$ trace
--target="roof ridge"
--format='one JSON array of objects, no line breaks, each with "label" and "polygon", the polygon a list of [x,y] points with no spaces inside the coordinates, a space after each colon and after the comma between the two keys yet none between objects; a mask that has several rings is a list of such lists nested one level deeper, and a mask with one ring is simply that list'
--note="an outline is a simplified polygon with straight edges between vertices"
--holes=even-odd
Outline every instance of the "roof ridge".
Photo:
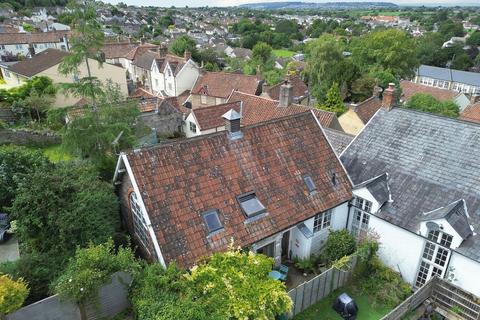
[{"label": "roof ridge", "polygon": [[208,110],[213,109],[217,107],[222,107],[234,104],[238,104],[242,101],[231,101],[233,102],[228,102],[216,105],[206,106],[207,107],[193,108],[192,110],[193,112],[203,110]]}]

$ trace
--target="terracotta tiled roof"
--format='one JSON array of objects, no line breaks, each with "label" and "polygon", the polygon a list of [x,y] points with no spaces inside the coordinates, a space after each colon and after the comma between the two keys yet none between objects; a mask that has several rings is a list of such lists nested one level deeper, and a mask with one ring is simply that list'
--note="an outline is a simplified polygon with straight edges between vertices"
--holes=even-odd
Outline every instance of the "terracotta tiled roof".
[{"label": "terracotta tiled roof", "polygon": [[480,102],[478,102],[470,105],[465,108],[465,109],[460,115],[460,119],[478,123],[480,123]]},{"label": "terracotta tiled roof", "polygon": [[15,44],[53,43],[63,42],[63,37],[66,36],[68,37],[70,35],[70,31],[53,31],[49,32],[27,33],[0,33],[0,45]]},{"label": "terracotta tiled roof", "polygon": [[[226,131],[205,135],[131,152],[126,155],[147,210],[164,258],[167,263],[175,259],[180,266],[191,266],[202,257],[218,251],[226,250],[232,237],[236,246],[247,246],[347,201],[351,198],[351,185],[345,172],[328,143],[320,127],[310,112],[306,112],[268,122],[242,128],[243,138],[231,141]],[[247,221],[235,197],[253,191],[267,210],[266,214],[254,220]],[[209,236],[202,213],[217,208],[223,229]],[[303,180],[303,175],[310,175],[317,187],[317,193],[310,194]],[[331,181],[334,174],[336,178],[335,184]]]},{"label": "terracotta tiled roof", "polygon": [[186,90],[178,96],[176,97],[169,97],[163,98],[167,101],[174,107],[182,113],[186,115],[187,115],[191,112],[190,108],[185,107],[185,103],[189,96],[190,96],[190,90]]},{"label": "terracotta tiled roof", "polygon": [[401,99],[406,102],[410,100],[412,96],[418,93],[423,93],[431,95],[438,100],[442,101],[453,100],[459,93],[455,91],[451,90],[437,88],[415,83],[410,81],[402,80],[400,84],[402,90],[402,94]]},{"label": "terracotta tiled roof", "polygon": [[49,48],[37,54],[31,58],[19,62],[9,67],[9,70],[15,73],[28,77],[32,77],[41,72],[62,62],[63,58],[68,55],[68,52],[56,49]]},{"label": "terracotta tiled roof", "polygon": [[382,104],[382,100],[375,96],[373,96],[355,106],[354,109],[358,116],[362,121],[365,125],[377,111],[381,108]]},{"label": "terracotta tiled roof", "polygon": [[[294,76],[289,79],[289,81],[293,88],[293,93],[294,99],[298,99],[304,97],[308,95],[308,87],[302,79],[298,76]],[[277,100],[279,99],[280,93],[280,88],[281,86],[284,82],[283,81],[269,88],[268,89],[268,94],[272,99]]]},{"label": "terracotta tiled roof", "polygon": [[192,90],[192,94],[204,94],[216,97],[228,98],[233,89],[250,94],[256,94],[259,90],[260,80],[255,76],[234,73],[216,72],[206,72],[199,77]]},{"label": "terracotta tiled roof", "polygon": [[224,126],[224,120],[221,116],[231,109],[233,109],[241,114],[240,102],[230,102],[224,104],[194,109],[192,111],[197,123],[201,130],[206,130],[220,127]]},{"label": "terracotta tiled roof", "polygon": [[137,88],[130,96],[130,98],[153,98],[156,96],[142,88]]},{"label": "terracotta tiled roof", "polygon": [[138,56],[151,49],[157,48],[158,46],[151,44],[142,44],[144,45],[139,45],[133,49],[125,55],[125,58],[129,60],[135,60]]},{"label": "terracotta tiled roof", "polygon": [[134,49],[139,45],[135,43],[126,42],[122,43],[113,42],[115,43],[106,43],[102,49],[102,51],[105,55],[106,59],[121,58],[125,57]]},{"label": "terracotta tiled roof", "polygon": [[161,98],[155,97],[153,98],[142,98],[138,100],[138,107],[141,113],[151,112],[155,111],[158,105],[163,101]]},{"label": "terracotta tiled roof", "polygon": [[267,98],[236,91],[231,94],[231,95],[228,101],[233,102],[239,101],[243,102],[243,106],[242,125],[249,125],[285,116],[304,112],[312,109],[323,127],[330,127],[335,122],[336,118],[335,113],[311,108],[303,105],[293,104],[287,107],[278,107],[279,101],[270,99]]}]

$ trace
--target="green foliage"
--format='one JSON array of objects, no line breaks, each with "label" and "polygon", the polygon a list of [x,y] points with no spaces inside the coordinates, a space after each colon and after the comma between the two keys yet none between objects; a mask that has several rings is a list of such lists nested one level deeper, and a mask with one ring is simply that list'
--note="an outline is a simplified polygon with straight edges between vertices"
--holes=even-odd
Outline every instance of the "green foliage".
[{"label": "green foliage", "polygon": [[90,166],[70,162],[66,162],[33,171],[22,179],[16,179],[18,186],[15,199],[12,206],[12,218],[17,220],[17,234],[21,243],[30,251],[35,252],[49,253],[56,256],[63,256],[72,254],[77,246],[85,247],[90,241],[95,244],[102,243],[112,236],[119,224],[118,209],[118,201],[114,193],[112,184],[99,180],[97,171]]},{"label": "green foliage", "polygon": [[49,163],[48,159],[39,151],[34,151],[25,147],[15,146],[0,146],[0,211],[5,212],[10,212],[9,208],[11,205],[17,193],[17,187],[19,182],[23,180],[25,176],[32,173],[36,170],[40,168],[48,167]]},{"label": "green foliage", "polygon": [[463,52],[462,53],[456,56],[452,62],[452,68],[458,70],[463,70],[468,71],[474,64],[467,53]]},{"label": "green foliage", "polygon": [[366,74],[360,78],[356,80],[352,83],[352,92],[353,100],[357,102],[359,102],[363,101],[372,96],[373,92],[373,90],[377,82],[377,81],[372,75]]},{"label": "green foliage", "polygon": [[443,50],[442,46],[445,41],[443,35],[437,32],[429,32],[424,35],[416,40],[417,54],[418,59],[420,64],[430,65],[435,66],[444,67],[448,60],[449,60],[449,56],[447,50]]},{"label": "green foliage", "polygon": [[47,115],[46,119],[47,125],[50,129],[57,131],[63,128],[65,124],[65,118],[67,114],[68,109],[66,108],[53,108],[55,109],[51,109],[47,110]]},{"label": "green foliage", "polygon": [[337,83],[335,82],[334,82],[331,88],[328,90],[325,101],[324,103],[319,104],[319,108],[324,110],[329,111],[336,113],[337,117],[344,113],[347,109],[343,102],[343,100],[340,94],[340,90]]},{"label": "green foliage", "polygon": [[257,61],[258,63],[263,64],[267,63],[268,60],[272,58],[272,47],[267,44],[263,42],[258,42],[253,48],[253,59]]},{"label": "green foliage", "polygon": [[315,268],[315,257],[310,257],[308,258],[295,258],[294,261],[295,267],[306,273],[313,273],[316,271]]},{"label": "green foliage", "polygon": [[464,33],[463,25],[461,22],[457,22],[450,19],[440,22],[438,28],[438,33],[442,35],[443,35],[445,41],[449,39],[454,36],[461,37],[465,34]]},{"label": "green foliage", "polygon": [[325,247],[324,255],[328,262],[333,262],[340,259],[345,256],[348,256],[354,253],[356,249],[356,242],[354,237],[346,230],[332,230],[329,234]]},{"label": "green foliage", "polygon": [[186,35],[183,35],[179,37],[173,42],[170,50],[176,55],[179,56],[183,56],[185,51],[189,51],[192,55],[192,57],[197,55],[196,43],[193,39]]},{"label": "green foliage", "polygon": [[0,275],[0,316],[5,315],[14,311],[20,308],[23,304],[28,294],[28,290],[27,285],[22,279],[14,280],[8,275]]},{"label": "green foliage", "polygon": [[440,101],[436,99],[432,96],[428,94],[421,93],[417,93],[411,97],[409,101],[406,103],[405,107],[421,111],[445,116],[450,117],[457,117],[459,113],[459,109],[457,105],[452,101]]},{"label": "green foliage", "polygon": [[289,20],[283,19],[276,23],[275,30],[277,32],[283,34],[291,39],[294,39],[301,40],[303,37],[300,31],[299,30],[299,25],[293,20]]},{"label": "green foliage", "polygon": [[119,247],[116,251],[112,240],[110,239],[105,243],[97,245],[89,244],[88,247],[76,250],[75,257],[71,259],[64,273],[56,281],[54,290],[60,297],[80,303],[84,303],[88,301],[93,301],[97,296],[99,288],[104,284],[110,282],[111,275],[117,272],[122,271],[129,273],[133,273],[137,271],[139,266],[131,249],[123,247]]},{"label": "green foliage", "polygon": [[27,23],[23,23],[22,25],[23,29],[27,32],[34,32],[35,30],[35,29],[32,25]]},{"label": "green foliage", "polygon": [[273,263],[272,259],[260,254],[231,249],[224,253],[216,253],[199,265],[191,269],[190,273],[185,273],[171,265],[165,270],[158,265],[148,266],[140,277],[134,281],[131,298],[135,313],[139,319],[177,319],[181,320],[194,319],[273,319],[277,315],[287,312],[291,307],[292,303],[285,290],[285,285],[277,280],[271,279],[268,275],[271,270]]},{"label": "green foliage", "polygon": [[13,103],[14,101],[23,100],[30,96],[33,91],[42,96],[52,96],[56,94],[56,89],[51,79],[47,77],[43,76],[38,76],[27,80],[22,86],[17,87],[7,90],[0,90],[0,102],[5,101],[9,103]]},{"label": "green foliage", "polygon": [[415,43],[405,32],[397,29],[387,29],[385,30],[369,32],[360,37],[353,39],[351,45],[352,57],[361,70],[365,72],[376,70],[384,70],[389,72],[398,78],[405,78],[414,75],[414,69],[418,64]]},{"label": "green foliage", "polygon": [[284,72],[285,71],[274,68],[274,69],[267,71],[263,73],[263,76],[268,85],[273,85],[277,84],[281,81],[284,76]]}]

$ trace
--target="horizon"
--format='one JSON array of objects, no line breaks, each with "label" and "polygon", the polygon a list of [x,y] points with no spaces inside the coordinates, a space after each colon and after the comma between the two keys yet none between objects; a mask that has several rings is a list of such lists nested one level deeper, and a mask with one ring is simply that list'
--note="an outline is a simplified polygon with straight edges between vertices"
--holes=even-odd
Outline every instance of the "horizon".
[{"label": "horizon", "polygon": [[207,6],[212,7],[235,7],[240,5],[249,4],[273,2],[294,2],[317,3],[340,2],[354,3],[377,2],[393,3],[399,6],[421,7],[419,6],[434,7],[440,6],[443,7],[453,7],[458,6],[471,7],[473,6],[480,7],[480,3],[459,0],[455,1],[443,0],[425,0],[421,3],[415,0],[391,1],[364,1],[362,0],[340,1],[331,0],[333,1],[290,1],[268,0],[261,0],[257,1],[251,0],[212,0],[208,1],[194,0],[171,0],[168,6],[163,5],[161,2],[152,0],[104,0],[108,3],[115,4],[122,2],[128,5],[141,6],[150,6],[167,8],[172,6],[178,8],[182,8],[186,6],[193,8],[203,7]]}]

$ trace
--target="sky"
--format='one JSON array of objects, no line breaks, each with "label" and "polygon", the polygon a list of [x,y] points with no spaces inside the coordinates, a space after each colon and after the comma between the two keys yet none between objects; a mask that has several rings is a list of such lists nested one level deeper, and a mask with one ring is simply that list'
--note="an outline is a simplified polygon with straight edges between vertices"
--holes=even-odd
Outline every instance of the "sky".
[{"label": "sky", "polygon": [[[286,1],[284,0],[106,0],[106,2],[115,4],[121,1],[129,5],[171,7],[169,6],[183,7],[187,5],[191,7],[207,6],[233,6],[246,3],[265,2],[271,2]],[[473,4],[477,2],[474,0],[400,0],[396,1],[382,0],[371,0],[374,1],[382,1],[395,3],[401,5],[450,5],[448,6],[456,5]],[[328,2],[326,1],[306,0],[305,2]],[[345,0],[349,2],[359,2],[370,1],[368,0],[358,1],[352,0]],[[332,2],[339,1],[341,0],[330,0]],[[286,0],[289,1],[299,1],[297,0]]]}]

